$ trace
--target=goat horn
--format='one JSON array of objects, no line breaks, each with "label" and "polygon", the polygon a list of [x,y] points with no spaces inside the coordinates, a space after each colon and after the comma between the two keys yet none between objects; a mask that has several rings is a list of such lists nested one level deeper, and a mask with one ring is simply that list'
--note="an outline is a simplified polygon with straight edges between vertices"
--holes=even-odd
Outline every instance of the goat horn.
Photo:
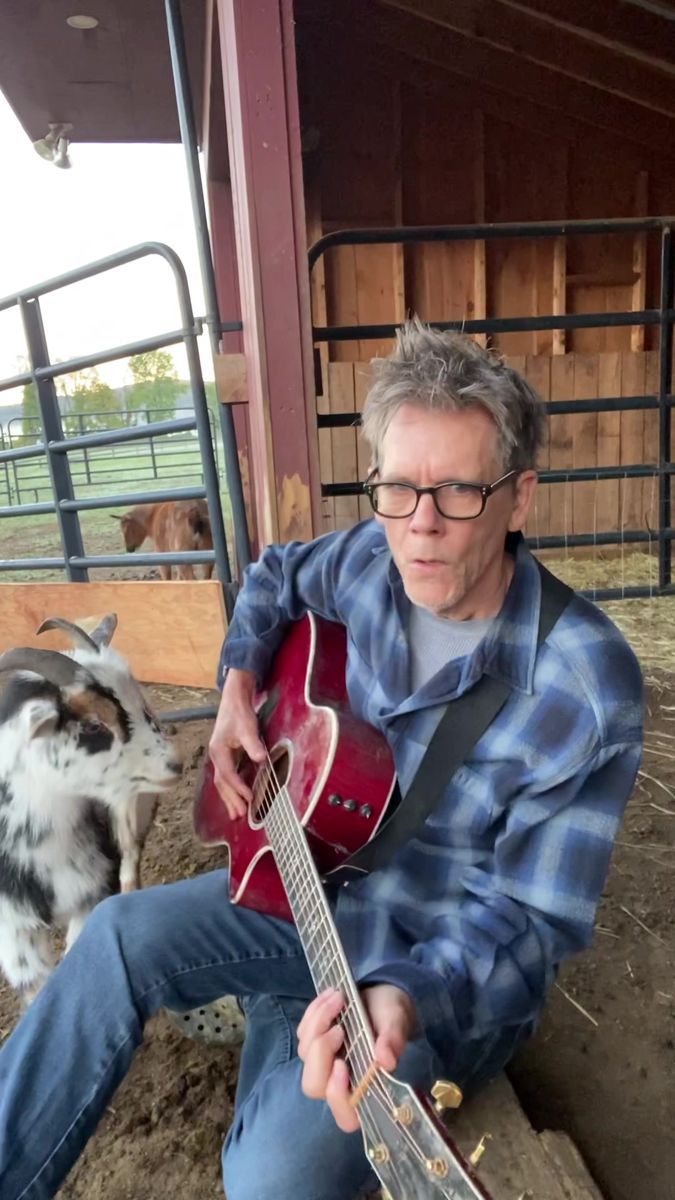
[{"label": "goat horn", "polygon": [[69,635],[74,647],[78,647],[82,649],[92,650],[97,653],[99,648],[96,642],[82,629],[77,625],[65,619],[55,617],[45,619],[38,628],[36,632],[37,635],[52,629],[61,629]]},{"label": "goat horn", "polygon": [[112,639],[118,624],[118,619],[116,613],[111,613],[102,617],[91,631],[89,635],[98,649],[108,646]]},{"label": "goat horn", "polygon": [[79,679],[85,678],[89,675],[78,663],[69,656],[56,651],[24,647],[9,650],[0,655],[0,672],[19,671],[29,671],[39,675],[59,687],[71,686]]},{"label": "goat horn", "polygon": [[109,515],[111,519],[114,519],[120,522],[124,520],[124,516],[112,513],[111,513],[107,515]]}]

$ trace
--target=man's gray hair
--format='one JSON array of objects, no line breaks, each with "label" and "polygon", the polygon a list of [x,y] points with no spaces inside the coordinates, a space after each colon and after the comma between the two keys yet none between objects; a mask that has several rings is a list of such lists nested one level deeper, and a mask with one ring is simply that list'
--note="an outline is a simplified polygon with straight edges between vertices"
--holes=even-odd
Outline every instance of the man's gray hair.
[{"label": "man's gray hair", "polygon": [[363,432],[372,449],[374,466],[380,466],[383,439],[391,420],[402,405],[411,404],[437,411],[455,411],[481,406],[493,420],[497,430],[500,465],[503,471],[533,469],[545,436],[546,410],[536,392],[520,374],[505,364],[494,351],[487,350],[465,335],[432,329],[414,316],[397,329],[395,350],[386,358],[373,360],[371,385],[366,398],[362,419]]}]

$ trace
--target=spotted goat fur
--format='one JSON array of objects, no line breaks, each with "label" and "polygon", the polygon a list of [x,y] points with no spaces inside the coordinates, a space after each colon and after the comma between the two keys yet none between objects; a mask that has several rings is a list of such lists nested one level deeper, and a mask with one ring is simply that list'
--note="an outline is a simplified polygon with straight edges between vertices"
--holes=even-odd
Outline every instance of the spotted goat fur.
[{"label": "spotted goat fur", "polygon": [[22,647],[0,654],[0,672],[11,674],[0,700],[0,968],[27,1003],[38,992],[53,966],[50,931],[60,927],[66,929],[66,951],[72,945],[91,909],[106,895],[139,887],[140,852],[154,814],[157,794],[175,783],[182,769],[172,742],[158,724],[125,660],[108,645],[118,621],[110,614],[89,634],[79,627],[56,617],[45,621],[37,632],[57,627],[67,631],[74,645],[68,653]]}]

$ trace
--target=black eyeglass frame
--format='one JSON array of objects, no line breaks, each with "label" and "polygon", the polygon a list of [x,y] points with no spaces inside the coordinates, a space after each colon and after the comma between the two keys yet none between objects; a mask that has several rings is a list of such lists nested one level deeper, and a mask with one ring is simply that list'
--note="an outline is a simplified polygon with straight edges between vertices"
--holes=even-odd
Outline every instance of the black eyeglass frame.
[{"label": "black eyeglass frame", "polygon": [[[404,487],[415,493],[415,503],[412,511],[392,516],[382,513],[378,510],[376,495],[378,488],[382,486],[390,486],[398,482],[394,480],[377,483],[370,482],[377,473],[376,468],[368,476],[362,485],[363,491],[368,497],[373,511],[388,520],[405,519],[413,516],[417,509],[421,496],[427,494],[431,495],[437,512],[446,520],[467,521],[476,519],[483,514],[489,497],[512,478],[520,474],[520,470],[512,469],[491,484],[481,484],[458,480],[449,480],[433,486],[421,487],[406,483],[398,483],[399,487]],[[471,516],[449,516],[441,510],[436,493],[441,489],[455,484],[473,489],[480,494],[482,503],[479,511]]]}]

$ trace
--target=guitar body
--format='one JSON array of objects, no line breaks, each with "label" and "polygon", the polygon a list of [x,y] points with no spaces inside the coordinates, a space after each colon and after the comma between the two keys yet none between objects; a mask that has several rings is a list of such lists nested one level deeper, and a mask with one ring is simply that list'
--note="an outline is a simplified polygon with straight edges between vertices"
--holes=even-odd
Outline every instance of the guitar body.
[{"label": "guitar body", "polygon": [[[346,629],[310,614],[294,623],[276,655],[262,691],[255,697],[261,733],[278,777],[287,790],[321,875],[332,871],[375,835],[385,816],[396,783],[393,759],[388,743],[378,731],[350,715],[346,690]],[[255,793],[246,817],[231,821],[215,786],[212,765],[208,760],[195,809],[195,830],[204,844],[227,844],[230,857],[230,887],[231,901],[292,922],[292,914],[263,823],[269,792],[267,766],[247,763],[240,772]]]}]

